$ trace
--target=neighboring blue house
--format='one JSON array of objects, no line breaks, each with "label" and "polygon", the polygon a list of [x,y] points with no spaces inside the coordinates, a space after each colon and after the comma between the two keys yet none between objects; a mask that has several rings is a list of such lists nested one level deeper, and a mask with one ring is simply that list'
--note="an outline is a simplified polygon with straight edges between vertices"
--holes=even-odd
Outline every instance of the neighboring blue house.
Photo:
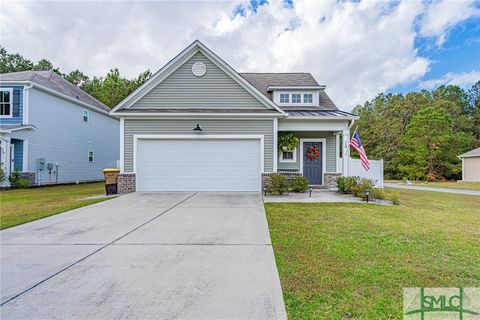
[{"label": "neighboring blue house", "polygon": [[[1,166],[7,175],[16,170],[35,184],[77,182],[99,180],[103,178],[102,169],[109,167],[116,167],[119,159],[119,121],[109,114],[109,108],[60,76],[51,71],[27,71],[12,73],[0,74],[0,114]],[[8,185],[8,179],[1,184]]]}]

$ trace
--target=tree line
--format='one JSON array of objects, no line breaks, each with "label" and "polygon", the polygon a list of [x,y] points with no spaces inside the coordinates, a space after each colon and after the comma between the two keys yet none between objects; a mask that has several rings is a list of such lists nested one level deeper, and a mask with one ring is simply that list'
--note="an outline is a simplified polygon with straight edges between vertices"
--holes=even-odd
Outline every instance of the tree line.
[{"label": "tree line", "polygon": [[91,79],[81,71],[77,69],[68,73],[64,73],[56,67],[47,59],[42,59],[35,63],[19,54],[20,53],[8,53],[4,47],[0,46],[0,73],[5,73],[31,70],[42,71],[47,71],[52,70],[56,73],[94,97],[109,107],[112,108],[131,93],[148,79],[152,74],[149,69],[139,74],[138,76],[131,79],[121,76],[118,68],[114,68],[109,71],[105,77],[94,77]]},{"label": "tree line", "polygon": [[412,92],[405,94],[379,94],[373,99],[355,107],[352,112],[359,114],[360,118],[356,123],[368,157],[372,159],[384,159],[384,166],[385,178],[396,179],[434,180],[461,179],[461,161],[457,156],[480,145],[480,80],[469,89],[465,90],[455,85],[443,85],[432,91],[423,90],[419,92]]},{"label": "tree line", "polygon": [[[480,145],[480,80],[468,90],[453,85],[443,86],[431,91],[424,90],[405,94],[380,94],[373,99],[355,107],[353,111],[361,117],[356,123],[367,154],[370,159],[384,159],[385,178],[408,178],[418,180],[432,180],[457,179],[461,177],[461,162],[457,156]],[[34,70],[52,70],[91,95],[109,107],[112,108],[147,80],[153,74],[148,70],[131,79],[121,76],[118,68],[113,68],[103,77],[90,78],[78,69],[65,74],[45,58],[35,63],[17,53],[9,53],[0,45],[0,73]]]}]

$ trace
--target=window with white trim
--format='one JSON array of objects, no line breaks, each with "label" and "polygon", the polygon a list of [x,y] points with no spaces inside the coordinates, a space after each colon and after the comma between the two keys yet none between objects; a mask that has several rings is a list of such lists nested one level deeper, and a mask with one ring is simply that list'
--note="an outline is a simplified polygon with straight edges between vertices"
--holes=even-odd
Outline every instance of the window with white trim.
[{"label": "window with white trim", "polygon": [[303,93],[303,103],[313,103],[313,94],[309,93],[305,93],[304,95]]},{"label": "window with white trim", "polygon": [[92,150],[88,151],[88,162],[94,162],[94,151],[90,151]]},{"label": "window with white trim", "polygon": [[89,111],[87,110],[83,110],[83,120],[84,122],[88,122],[89,120]]},{"label": "window with white trim", "polygon": [[13,90],[11,89],[0,89],[0,117],[5,118],[12,118],[13,106],[12,102],[13,98]]},{"label": "window with white trim", "polygon": [[289,94],[287,93],[281,93],[280,96],[280,103],[289,103]]},{"label": "window with white trim", "polygon": [[292,94],[292,103],[301,103],[301,94]]},{"label": "window with white trim", "polygon": [[296,149],[292,150],[282,151],[282,153],[280,155],[280,162],[296,162]]}]

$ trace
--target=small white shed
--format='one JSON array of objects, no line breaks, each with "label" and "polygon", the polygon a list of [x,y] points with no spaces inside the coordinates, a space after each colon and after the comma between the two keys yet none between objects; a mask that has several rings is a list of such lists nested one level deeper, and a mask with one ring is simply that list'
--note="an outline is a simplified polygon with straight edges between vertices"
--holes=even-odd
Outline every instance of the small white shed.
[{"label": "small white shed", "polygon": [[458,156],[462,161],[462,181],[471,182],[480,182],[480,147]]}]

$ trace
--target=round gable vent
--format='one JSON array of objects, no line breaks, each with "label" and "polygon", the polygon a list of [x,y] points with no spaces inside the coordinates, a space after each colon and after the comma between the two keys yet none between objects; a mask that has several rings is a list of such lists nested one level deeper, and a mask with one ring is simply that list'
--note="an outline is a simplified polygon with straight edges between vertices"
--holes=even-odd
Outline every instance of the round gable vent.
[{"label": "round gable vent", "polygon": [[192,72],[195,76],[200,77],[206,74],[207,69],[204,63],[200,62],[195,62],[192,66]]}]

